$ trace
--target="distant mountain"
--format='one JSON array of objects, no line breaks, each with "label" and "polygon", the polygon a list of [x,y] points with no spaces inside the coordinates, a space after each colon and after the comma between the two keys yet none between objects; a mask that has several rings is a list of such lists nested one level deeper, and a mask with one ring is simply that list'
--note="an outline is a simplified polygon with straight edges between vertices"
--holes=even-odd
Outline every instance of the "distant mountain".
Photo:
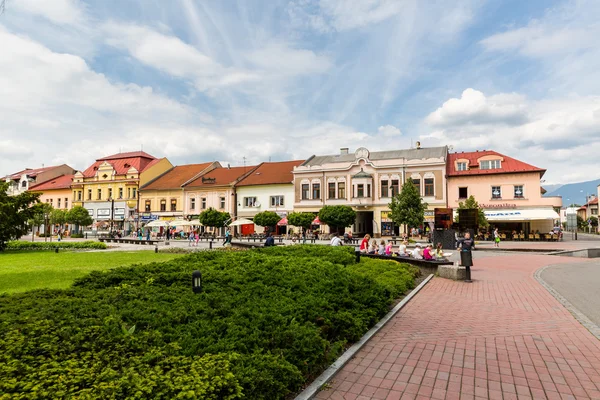
[{"label": "distant mountain", "polygon": [[562,185],[551,191],[548,189],[554,185],[543,186],[548,192],[544,195],[545,197],[552,196],[562,196],[563,200],[563,207],[573,203],[581,205],[586,204],[586,195],[598,195],[598,189],[597,187],[600,183],[600,179],[595,180]]},{"label": "distant mountain", "polygon": [[542,187],[548,192],[546,193],[550,193],[559,189],[560,187],[565,186],[562,184],[555,184],[551,185],[542,185]]}]

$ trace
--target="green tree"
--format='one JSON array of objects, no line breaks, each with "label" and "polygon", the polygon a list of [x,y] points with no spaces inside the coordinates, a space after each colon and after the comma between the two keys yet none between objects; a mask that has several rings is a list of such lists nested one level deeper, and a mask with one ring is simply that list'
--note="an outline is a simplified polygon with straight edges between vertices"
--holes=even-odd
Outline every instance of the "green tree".
[{"label": "green tree", "polygon": [[578,229],[585,229],[587,226],[587,220],[585,220],[579,215],[577,215],[577,225]]},{"label": "green tree", "polygon": [[350,226],[355,223],[356,217],[356,212],[350,206],[344,205],[337,205],[333,206],[323,206],[320,210],[318,214],[319,218],[321,222],[326,224],[330,227],[332,231],[338,231],[340,227],[341,229]]},{"label": "green tree", "polygon": [[264,227],[270,227],[276,225],[280,221],[281,217],[274,212],[270,211],[265,211],[256,214],[253,219],[253,222],[257,225]]},{"label": "green tree", "polygon": [[220,227],[224,227],[226,222],[230,219],[230,214],[226,212],[221,212],[211,207],[202,212],[199,216],[199,221],[202,225],[212,227],[218,228]]},{"label": "green tree", "polygon": [[312,222],[315,218],[315,215],[313,213],[305,212],[293,212],[288,215],[288,224],[293,226],[297,226],[306,229],[310,228]]},{"label": "green tree", "polygon": [[590,219],[592,227],[596,228],[598,225],[598,218],[595,216],[591,216]]},{"label": "green tree", "polygon": [[42,202],[34,204],[32,207],[33,209],[33,214],[31,218],[30,218],[28,222],[32,229],[32,242],[34,238],[34,231],[33,227],[36,227],[38,232],[40,231],[40,226],[46,223],[45,216],[50,215],[53,209],[52,205],[48,203],[40,203]]},{"label": "green tree", "polygon": [[32,220],[35,214],[34,205],[39,202],[39,194],[34,194],[28,191],[15,196],[9,196],[7,193],[8,187],[8,183],[4,182],[0,182],[0,251],[3,251],[8,241],[17,239],[24,235],[28,230],[28,221]]},{"label": "green tree", "polygon": [[78,235],[80,226],[88,226],[93,223],[93,219],[89,215],[88,210],[80,206],[76,206],[67,212],[66,217],[66,221],[71,224],[75,224],[75,231]]},{"label": "green tree", "polygon": [[50,223],[53,225],[59,225],[61,229],[66,222],[66,217],[67,211],[60,209],[55,209],[51,212],[50,219]]},{"label": "green tree", "polygon": [[[458,210],[463,209],[478,209],[478,226],[483,228],[489,226],[487,219],[483,210],[475,199],[473,195],[472,195],[463,202],[459,202]],[[458,212],[455,218],[455,222],[459,222]]]},{"label": "green tree", "polygon": [[389,207],[391,211],[391,218],[394,223],[398,225],[406,225],[408,228],[417,227],[423,223],[424,219],[424,212],[427,207],[427,203],[423,202],[417,189],[410,179],[404,183],[400,192],[393,197]]}]

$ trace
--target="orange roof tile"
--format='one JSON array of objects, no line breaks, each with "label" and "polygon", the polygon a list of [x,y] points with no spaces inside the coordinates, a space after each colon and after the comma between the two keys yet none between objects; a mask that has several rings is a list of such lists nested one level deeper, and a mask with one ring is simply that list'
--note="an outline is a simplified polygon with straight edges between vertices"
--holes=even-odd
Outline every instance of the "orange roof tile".
[{"label": "orange roof tile", "polygon": [[58,177],[39,184],[33,186],[29,188],[29,191],[44,191],[62,189],[69,189],[72,183],[74,175],[70,174],[68,175],[62,175]]},{"label": "orange roof tile", "polygon": [[140,190],[160,190],[181,188],[183,184],[212,165],[212,161],[207,163],[183,165],[174,167],[147,184],[143,186]]},{"label": "orange roof tile", "polygon": [[117,175],[125,175],[132,166],[140,172],[147,168],[156,158],[142,151],[135,152],[121,153],[97,159],[96,162],[86,169],[83,173],[84,177],[92,177],[95,175],[98,168],[102,163],[107,162],[112,165],[115,170]]},{"label": "orange roof tile", "polygon": [[[526,172],[539,172],[542,176],[546,170],[531,165],[494,151],[490,150],[483,150],[483,151],[452,153],[448,154],[447,169],[447,176],[485,175],[494,174],[500,174]],[[479,169],[479,164],[477,160],[487,155],[495,155],[502,158],[501,168],[497,169]],[[469,164],[469,170],[460,171],[456,170],[455,162],[459,159],[467,159]]]},{"label": "orange roof tile", "polygon": [[191,182],[185,185],[187,187],[203,187],[218,186],[231,185],[246,174],[251,172],[258,167],[256,166],[248,166],[244,167],[218,168],[204,174]]},{"label": "orange roof tile", "polygon": [[294,160],[296,161],[272,162],[267,162],[263,163],[253,172],[236,184],[236,186],[264,185],[271,184],[278,184],[293,183],[293,168],[302,164],[305,160]]}]

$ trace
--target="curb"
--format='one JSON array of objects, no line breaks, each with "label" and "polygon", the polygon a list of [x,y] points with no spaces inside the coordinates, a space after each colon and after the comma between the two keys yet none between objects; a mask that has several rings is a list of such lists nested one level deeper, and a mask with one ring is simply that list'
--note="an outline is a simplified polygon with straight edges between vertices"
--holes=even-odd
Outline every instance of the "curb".
[{"label": "curb", "polygon": [[534,274],[535,279],[573,315],[577,321],[581,323],[586,329],[598,339],[600,340],[600,327],[598,326],[582,313],[571,303],[552,287],[540,276],[547,268],[560,265],[561,264],[555,265],[549,265],[544,267],[537,270]]},{"label": "curb", "polygon": [[413,290],[372,328],[357,342],[349,348],[328,368],[318,377],[304,390],[294,400],[307,400],[311,399],[320,391],[321,387],[329,381],[341,368],[345,366],[348,361],[353,358],[358,351],[382,328],[432,279],[434,275],[431,274]]}]

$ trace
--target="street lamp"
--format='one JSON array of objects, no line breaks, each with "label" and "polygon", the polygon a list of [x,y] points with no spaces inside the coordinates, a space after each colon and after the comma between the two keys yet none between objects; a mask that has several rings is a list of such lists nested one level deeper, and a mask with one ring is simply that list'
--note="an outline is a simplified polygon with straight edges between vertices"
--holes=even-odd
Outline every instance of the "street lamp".
[{"label": "street lamp", "polygon": [[112,236],[113,234],[113,228],[114,210],[114,199],[111,197],[110,196],[107,200],[111,202],[111,210],[110,227],[110,231],[109,235]]},{"label": "street lamp", "polygon": [[49,230],[48,227],[49,215],[46,211],[46,213],[44,213],[44,219],[45,223],[44,224],[45,230],[44,241],[47,242],[47,238]]},{"label": "street lamp", "polygon": [[192,289],[194,294],[200,293],[202,290],[202,275],[200,271],[196,270],[192,272]]}]

